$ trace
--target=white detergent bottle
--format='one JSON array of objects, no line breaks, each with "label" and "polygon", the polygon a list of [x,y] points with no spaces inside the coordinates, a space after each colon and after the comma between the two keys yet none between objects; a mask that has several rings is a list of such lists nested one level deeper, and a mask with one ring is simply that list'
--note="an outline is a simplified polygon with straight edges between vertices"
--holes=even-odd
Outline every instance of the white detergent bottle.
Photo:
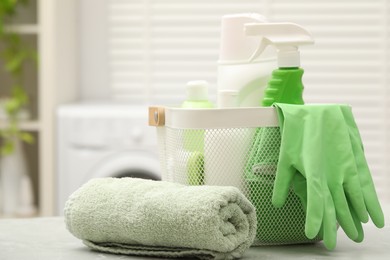
[{"label": "white detergent bottle", "polygon": [[[246,157],[243,155],[247,154],[251,144],[254,132],[247,128],[231,128],[227,129],[207,129],[205,135],[204,164],[205,185],[228,186],[233,186],[243,190],[243,178],[246,162]],[[224,90],[219,92],[219,108],[226,109],[226,113],[230,109],[236,108],[239,94],[237,90]]]},{"label": "white detergent bottle", "polygon": [[[220,49],[218,65],[218,77],[217,81],[218,89],[218,93],[222,91],[238,91],[236,107],[256,107],[261,105],[260,102],[263,98],[264,91],[269,80],[273,69],[276,67],[276,51],[272,48],[268,48],[263,52],[262,56],[250,62],[249,59],[258,47],[258,40],[251,37],[247,37],[245,33],[245,23],[268,23],[264,16],[254,13],[244,13],[240,14],[226,15],[222,17],[221,32]],[[218,94],[218,106],[221,107],[221,101]]]}]

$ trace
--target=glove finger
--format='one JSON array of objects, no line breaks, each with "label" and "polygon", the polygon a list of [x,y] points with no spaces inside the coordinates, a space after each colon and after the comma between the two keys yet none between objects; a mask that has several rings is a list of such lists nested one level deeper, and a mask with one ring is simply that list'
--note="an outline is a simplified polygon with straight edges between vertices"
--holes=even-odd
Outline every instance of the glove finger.
[{"label": "glove finger", "polygon": [[362,242],[364,238],[364,233],[362,225],[360,221],[353,208],[351,208],[351,213],[355,227],[356,227],[358,234],[358,235],[355,240],[354,238],[353,240],[358,243]]},{"label": "glove finger", "polygon": [[296,173],[293,179],[293,189],[295,193],[299,198],[302,204],[303,209],[306,214],[307,210],[307,184],[306,180],[300,173]]},{"label": "glove finger", "polygon": [[345,181],[344,185],[343,185],[345,193],[347,194],[349,200],[351,205],[355,211],[356,214],[360,221],[364,223],[368,222],[368,215],[361,185],[358,175],[354,175],[350,174],[348,178]]},{"label": "glove finger", "polygon": [[328,189],[327,190],[325,196],[323,224],[323,237],[325,246],[328,250],[332,250],[335,248],[337,241],[337,225],[335,207],[332,198]]},{"label": "glove finger", "polygon": [[[384,215],[377,196],[375,189],[372,183],[372,187],[367,192],[363,187],[363,190],[366,206],[370,216],[372,220],[376,227],[381,228],[383,228],[385,224]],[[372,192],[372,189],[374,189],[374,192]]]},{"label": "glove finger", "polygon": [[319,178],[314,178],[309,176],[306,180],[307,180],[307,209],[305,229],[305,234],[309,239],[313,239],[318,233],[321,227],[323,221],[324,211],[324,188],[327,188],[325,184],[324,186]]},{"label": "glove finger", "polygon": [[[317,221],[320,223],[319,224],[315,222],[313,224],[310,220],[312,219],[312,215],[310,212],[308,215],[308,210],[307,205],[308,207],[307,182],[306,180],[298,171],[293,178],[293,183],[292,183],[295,194],[299,197],[303,207],[306,214],[305,234],[309,238],[313,238],[319,234],[321,232],[322,234],[322,225],[321,221]],[[320,225],[320,229],[319,231],[315,228],[319,225]],[[317,219],[321,219],[318,215]]]},{"label": "glove finger", "polygon": [[324,237],[324,226],[322,225],[319,231],[318,236],[323,239]]},{"label": "glove finger", "polygon": [[282,152],[280,153],[276,176],[275,177],[275,181],[273,191],[272,202],[275,207],[282,207],[284,204],[289,192],[290,187],[292,183],[293,178],[296,172],[295,168],[289,165],[289,161],[284,157]]},{"label": "glove finger", "polygon": [[[359,181],[362,189],[366,209],[372,220],[375,225],[380,228],[384,227],[384,217],[377,195],[375,188],[368,165],[364,155],[363,148],[359,145],[358,145],[357,141],[354,141],[353,144],[355,148],[354,151],[357,164]],[[351,202],[356,211],[357,210],[354,203],[352,194]],[[360,220],[362,220],[358,210],[356,212]]]},{"label": "glove finger", "polygon": [[291,185],[293,177],[296,172],[295,168],[291,166],[292,164],[291,158],[288,155],[289,148],[287,150],[284,144],[290,145],[291,147],[292,142],[284,132],[284,115],[282,109],[275,105],[278,116],[279,128],[281,139],[280,149],[278,162],[277,167],[277,172],[275,178],[275,182],[273,191],[272,202],[275,207],[282,207],[284,204],[288,195],[289,189]]},{"label": "glove finger", "polygon": [[351,214],[349,205],[348,204],[347,198],[345,197],[344,190],[339,186],[340,187],[336,190],[332,190],[331,192],[335,207],[337,220],[340,225],[344,231],[351,240],[355,240],[357,238],[358,234],[357,228],[355,227],[353,218]]}]

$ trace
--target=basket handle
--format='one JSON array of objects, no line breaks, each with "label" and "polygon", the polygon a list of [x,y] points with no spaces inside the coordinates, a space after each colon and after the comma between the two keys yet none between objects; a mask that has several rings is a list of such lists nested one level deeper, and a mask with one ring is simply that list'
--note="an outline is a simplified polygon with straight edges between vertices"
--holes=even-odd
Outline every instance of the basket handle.
[{"label": "basket handle", "polygon": [[163,107],[149,107],[149,126],[164,126],[165,124],[165,108]]}]

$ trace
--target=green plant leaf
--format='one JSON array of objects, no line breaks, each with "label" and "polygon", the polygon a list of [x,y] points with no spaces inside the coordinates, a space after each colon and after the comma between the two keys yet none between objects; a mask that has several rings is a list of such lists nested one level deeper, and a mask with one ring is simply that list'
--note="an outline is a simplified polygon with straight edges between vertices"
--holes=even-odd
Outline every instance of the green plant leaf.
[{"label": "green plant leaf", "polygon": [[6,113],[10,116],[15,115],[19,109],[20,107],[20,103],[17,99],[13,98],[9,98],[5,103],[5,109]]},{"label": "green plant leaf", "polygon": [[1,155],[9,155],[13,153],[14,151],[14,145],[12,141],[10,140],[5,140],[5,141],[1,148]]},{"label": "green plant leaf", "polygon": [[28,102],[28,95],[26,93],[24,88],[18,85],[14,85],[12,88],[12,97],[15,99],[19,102],[21,106],[27,104]]},{"label": "green plant leaf", "polygon": [[12,96],[5,102],[4,107],[6,112],[10,117],[15,116],[18,112],[24,105],[28,103],[28,97],[25,91],[21,86],[17,85],[16,85],[12,87]]},{"label": "green plant leaf", "polygon": [[29,144],[33,144],[34,142],[34,137],[29,133],[25,132],[21,132],[19,135],[20,139],[25,142]]},{"label": "green plant leaf", "polygon": [[19,6],[28,4],[30,0],[0,0],[0,40],[1,44],[0,53],[0,58],[3,59],[4,69],[11,76],[12,84],[8,87],[11,89],[11,93],[4,105],[4,108],[7,114],[7,126],[0,130],[0,137],[1,141],[0,150],[0,154],[7,155],[14,152],[14,142],[16,138],[30,144],[34,142],[34,137],[29,133],[21,131],[17,115],[21,108],[29,102],[28,96],[22,84],[24,67],[27,61],[34,61],[34,64],[37,64],[38,56],[37,52],[24,43],[20,35],[16,33],[11,32],[4,29],[6,24],[10,22],[17,12]]},{"label": "green plant leaf", "polygon": [[15,55],[13,55],[11,59],[7,60],[5,67],[6,71],[10,72],[11,73],[17,74],[21,73],[22,67],[24,64],[26,57],[27,57],[25,52],[18,52],[20,53],[15,53]]}]

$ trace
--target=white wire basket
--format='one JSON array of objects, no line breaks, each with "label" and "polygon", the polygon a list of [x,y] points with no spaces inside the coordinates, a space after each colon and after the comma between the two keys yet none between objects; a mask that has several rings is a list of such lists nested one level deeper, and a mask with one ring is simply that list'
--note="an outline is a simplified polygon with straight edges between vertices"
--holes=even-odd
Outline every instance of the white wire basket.
[{"label": "white wire basket", "polygon": [[305,212],[299,199],[291,190],[284,206],[280,208],[275,208],[271,201],[280,147],[280,134],[276,112],[274,108],[240,108],[218,109],[188,109],[169,107],[149,107],[149,124],[157,127],[157,131],[160,161],[163,180],[189,185],[205,185],[234,186],[240,189],[256,208],[257,216],[257,232],[255,241],[253,245],[275,245],[305,243],[312,243],[320,240],[320,236],[310,240],[304,234]]}]

